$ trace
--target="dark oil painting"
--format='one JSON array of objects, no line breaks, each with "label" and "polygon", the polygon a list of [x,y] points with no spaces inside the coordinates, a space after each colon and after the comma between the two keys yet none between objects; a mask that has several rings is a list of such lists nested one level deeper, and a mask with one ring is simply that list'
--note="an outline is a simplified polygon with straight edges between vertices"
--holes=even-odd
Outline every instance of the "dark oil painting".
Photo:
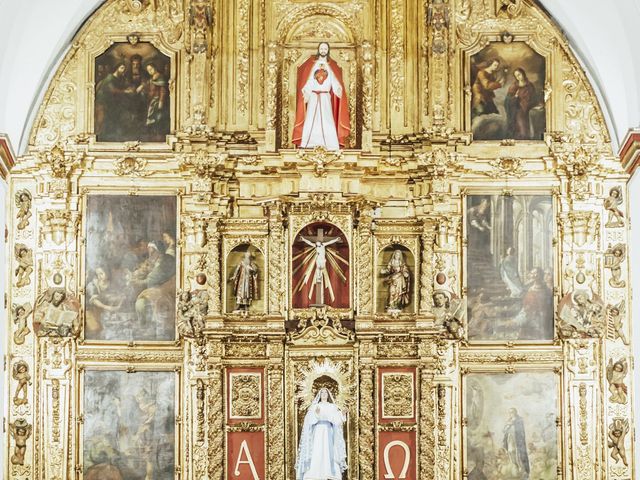
[{"label": "dark oil painting", "polygon": [[554,253],[553,248],[554,216],[551,195],[469,195],[467,199],[466,226],[468,242],[466,266],[468,299],[467,310],[469,340],[493,340],[500,341],[535,340],[544,341],[553,339],[553,321]]},{"label": "dark oil painting", "polygon": [[545,102],[545,59],[524,42],[493,42],[476,54],[471,57],[470,67],[471,103],[471,126],[475,140],[542,140],[546,127]]},{"label": "dark oil painting", "polygon": [[173,480],[175,476],[175,388],[176,376],[175,372],[147,371],[136,372],[87,370],[84,379],[83,463],[85,480],[108,480],[112,479],[143,480]]},{"label": "dark oil painting", "polygon": [[92,340],[135,341],[148,340],[175,340],[176,256],[176,198],[166,196],[91,195],[87,199],[85,318],[85,338]]},{"label": "dark oil painting", "polygon": [[137,42],[133,44],[126,42],[115,43],[95,60],[95,128],[96,140],[100,142],[121,142],[125,141],[164,142],[170,131],[170,98],[169,83],[171,71],[170,58],[163,54],[150,42]]}]

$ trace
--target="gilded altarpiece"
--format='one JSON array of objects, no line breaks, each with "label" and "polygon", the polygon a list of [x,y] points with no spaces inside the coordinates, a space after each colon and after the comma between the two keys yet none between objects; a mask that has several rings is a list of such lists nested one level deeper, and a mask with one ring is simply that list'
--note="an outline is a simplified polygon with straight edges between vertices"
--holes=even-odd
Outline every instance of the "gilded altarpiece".
[{"label": "gilded altarpiece", "polygon": [[[526,0],[371,0],[316,2],[301,0],[108,0],[83,25],[45,92],[27,146],[10,174],[8,321],[5,477],[13,479],[150,478],[286,480],[326,467],[345,480],[501,478],[633,479],[632,369],[626,176],[614,155],[599,101],[561,32],[539,7]],[[296,109],[325,94],[342,132],[337,148],[294,148],[292,133],[307,113]],[[298,91],[300,67],[314,58],[321,63],[313,77],[320,87],[328,77],[334,90]],[[330,431],[339,458],[326,463],[316,446],[321,431]],[[545,318],[534,317],[541,304],[548,306]]]}]

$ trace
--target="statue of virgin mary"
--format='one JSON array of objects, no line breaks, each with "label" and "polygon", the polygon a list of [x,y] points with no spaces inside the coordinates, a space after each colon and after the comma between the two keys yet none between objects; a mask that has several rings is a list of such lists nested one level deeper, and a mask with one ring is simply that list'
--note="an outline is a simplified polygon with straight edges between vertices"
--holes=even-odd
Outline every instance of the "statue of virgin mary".
[{"label": "statue of virgin mary", "polygon": [[347,469],[346,456],[346,448],[343,433],[343,425],[345,418],[341,410],[337,407],[329,390],[323,386],[315,397],[306,414],[300,439],[296,467],[296,480],[342,480],[342,472]]}]

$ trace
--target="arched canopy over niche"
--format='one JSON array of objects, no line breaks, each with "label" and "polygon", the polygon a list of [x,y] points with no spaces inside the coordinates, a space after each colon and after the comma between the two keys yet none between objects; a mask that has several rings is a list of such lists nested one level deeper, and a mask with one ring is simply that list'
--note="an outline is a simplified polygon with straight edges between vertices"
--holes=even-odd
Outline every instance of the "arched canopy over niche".
[{"label": "arched canopy over niche", "polygon": [[285,44],[305,44],[316,45],[320,42],[325,41],[337,46],[349,46],[355,43],[353,34],[342,22],[334,17],[326,15],[319,15],[303,19],[294,24],[284,39]]},{"label": "arched canopy over niche", "polygon": [[339,8],[323,5],[309,5],[294,11],[282,19],[278,26],[278,38],[280,43],[286,45],[301,42],[316,43],[320,41],[326,41],[352,45],[360,42],[362,33],[358,27],[354,18]]}]

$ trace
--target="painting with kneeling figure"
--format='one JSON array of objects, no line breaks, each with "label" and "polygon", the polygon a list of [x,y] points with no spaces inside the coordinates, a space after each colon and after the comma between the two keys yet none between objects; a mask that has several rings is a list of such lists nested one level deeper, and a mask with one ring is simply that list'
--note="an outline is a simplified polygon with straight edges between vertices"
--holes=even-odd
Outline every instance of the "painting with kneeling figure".
[{"label": "painting with kneeling figure", "polygon": [[545,100],[545,80],[546,76],[545,58],[524,42],[493,42],[470,58],[471,112],[471,126],[474,140],[542,140],[546,127]]},{"label": "painting with kneeling figure", "polygon": [[91,195],[87,199],[85,291],[85,338],[91,340],[138,341],[150,340],[175,340],[176,256],[176,198],[166,196]]},{"label": "painting with kneeling figure", "polygon": [[467,311],[469,340],[516,341],[520,340],[539,341],[552,340],[554,335],[553,320],[554,255],[553,251],[554,213],[551,195],[469,195],[467,199],[466,219],[467,245],[466,261],[468,302]]}]

